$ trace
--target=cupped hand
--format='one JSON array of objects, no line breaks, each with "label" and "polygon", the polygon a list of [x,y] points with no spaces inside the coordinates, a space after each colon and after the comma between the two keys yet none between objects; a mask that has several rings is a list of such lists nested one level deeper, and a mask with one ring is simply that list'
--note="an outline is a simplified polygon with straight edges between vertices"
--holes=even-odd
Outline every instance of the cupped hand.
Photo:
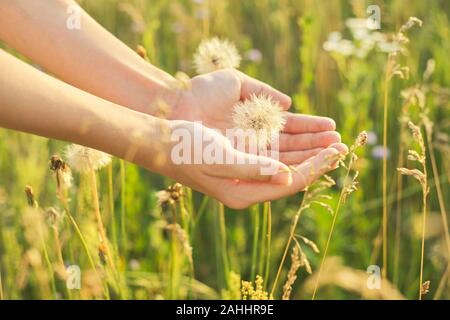
[{"label": "cupped hand", "polygon": [[252,78],[239,71],[232,69],[225,69],[192,78],[187,89],[183,90],[172,112],[171,119],[194,121],[200,121],[207,127],[221,130],[223,132],[228,128],[234,128],[232,118],[233,108],[237,102],[247,99],[253,94],[264,94],[272,96],[287,113],[287,122],[279,141],[280,161],[289,165],[299,164],[309,158],[318,154],[332,144],[341,142],[340,134],[335,131],[335,122],[330,118],[291,113],[287,112],[291,105],[290,97],[262,82]]},{"label": "cupped hand", "polygon": [[[165,150],[170,159],[165,167],[163,174],[167,175],[183,184],[217,199],[232,208],[238,209],[245,208],[255,203],[270,200],[275,200],[301,191],[315,180],[327,172],[334,169],[340,154],[347,153],[347,147],[340,143],[335,143],[325,148],[307,160],[290,168],[285,164],[275,159],[242,152],[234,148],[226,137],[216,131],[201,125],[186,121],[169,121],[172,140]],[[203,144],[200,150],[195,150],[195,144],[200,142],[193,137],[202,137]],[[215,158],[208,157],[209,153],[205,149],[214,150]],[[190,139],[190,143],[184,140],[186,148],[181,151],[180,147],[184,139]],[[186,155],[185,151],[191,155],[183,160],[177,159],[181,155]],[[277,169],[270,174],[266,174],[269,167]],[[195,164],[195,156],[196,152],[201,155]]]}]

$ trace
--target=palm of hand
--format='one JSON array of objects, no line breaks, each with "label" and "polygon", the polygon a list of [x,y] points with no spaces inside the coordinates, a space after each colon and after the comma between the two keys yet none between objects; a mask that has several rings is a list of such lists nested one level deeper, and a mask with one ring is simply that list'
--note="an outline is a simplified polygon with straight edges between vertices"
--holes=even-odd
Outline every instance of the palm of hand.
[{"label": "palm of hand", "polygon": [[[275,89],[236,70],[227,69],[195,77],[191,81],[189,90],[183,91],[179,103],[174,110],[172,118],[190,121],[200,121],[207,127],[220,130],[223,134],[227,128],[233,128],[232,113],[236,103],[250,97],[251,94],[266,94],[272,96],[286,110],[291,106],[290,98]],[[281,134],[279,143],[280,161],[288,165],[294,165],[299,164],[316,155],[327,147],[332,146],[342,149],[340,136],[335,130],[335,122],[329,118],[297,114],[287,113],[287,122],[285,128]]]}]

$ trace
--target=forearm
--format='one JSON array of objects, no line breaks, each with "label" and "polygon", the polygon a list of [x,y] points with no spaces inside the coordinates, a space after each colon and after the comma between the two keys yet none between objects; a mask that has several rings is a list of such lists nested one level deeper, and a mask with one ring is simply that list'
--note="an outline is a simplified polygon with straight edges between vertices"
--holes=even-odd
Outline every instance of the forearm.
[{"label": "forearm", "polygon": [[164,140],[162,136],[167,122],[117,105],[84,92],[51,77],[35,69],[0,50],[0,105],[0,127],[23,131],[43,136],[72,142],[88,146],[137,163],[157,172],[163,172],[163,168],[152,162],[153,155],[159,152],[157,143],[151,144],[145,137]]},{"label": "forearm", "polygon": [[81,10],[81,28],[72,30],[67,28],[68,12],[69,6],[77,4],[71,0],[38,1],[32,0],[16,0],[14,1],[4,1],[0,7],[0,39],[4,41],[64,81],[95,95],[138,111],[154,114],[157,108],[155,101],[162,99],[170,104],[175,102],[176,96],[171,88],[174,81],[173,77],[146,62],[133,51],[102,27],[85,12]]}]

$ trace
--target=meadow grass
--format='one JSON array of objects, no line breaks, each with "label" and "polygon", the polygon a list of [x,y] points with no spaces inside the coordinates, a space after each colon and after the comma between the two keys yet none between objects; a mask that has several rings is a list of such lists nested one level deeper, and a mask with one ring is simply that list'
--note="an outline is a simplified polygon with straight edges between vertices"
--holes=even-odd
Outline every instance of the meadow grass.
[{"label": "meadow grass", "polygon": [[[367,130],[367,144],[358,151],[358,160],[350,155],[345,165],[296,195],[237,211],[166,178],[155,175],[122,160],[113,159],[105,168],[75,175],[71,187],[62,185],[64,171],[48,169],[48,162],[55,153],[63,155],[66,143],[0,129],[0,299],[164,299],[187,298],[212,299],[221,298],[244,299],[342,299],[369,298],[450,299],[450,240],[448,226],[450,167],[449,114],[450,110],[449,7],[447,3],[397,0],[386,2],[374,1],[382,6],[382,30],[368,32],[367,39],[386,37],[389,41],[407,33],[402,27],[414,15],[423,21],[423,27],[408,30],[409,41],[401,42],[402,50],[394,56],[378,48],[366,49],[348,19],[366,16],[366,1],[329,1],[319,4],[309,0],[270,1],[195,1],[86,0],[78,2],[97,20],[132,48],[138,48],[142,57],[173,74],[180,72],[194,77],[193,56],[201,40],[216,36],[225,37],[235,44],[242,57],[239,69],[293,96],[293,111],[333,117],[345,143],[351,144],[360,131]],[[384,291],[365,290],[368,265],[379,265],[382,270]],[[81,269],[81,289],[68,291],[63,265],[78,265]],[[330,39],[330,34],[336,31],[351,43],[352,53]],[[408,132],[408,120],[416,123],[423,137],[421,144]],[[394,174],[397,167],[404,169],[420,178],[419,184],[410,184],[410,178]],[[45,224],[43,219],[53,212],[62,214],[59,224]],[[402,100],[402,91],[418,87],[423,94],[416,92]],[[358,171],[358,190],[344,202],[356,181],[353,176]],[[409,150],[418,150],[419,160],[411,162]],[[22,192],[27,184],[33,187],[32,198]],[[426,72],[432,59],[435,68]]]}]

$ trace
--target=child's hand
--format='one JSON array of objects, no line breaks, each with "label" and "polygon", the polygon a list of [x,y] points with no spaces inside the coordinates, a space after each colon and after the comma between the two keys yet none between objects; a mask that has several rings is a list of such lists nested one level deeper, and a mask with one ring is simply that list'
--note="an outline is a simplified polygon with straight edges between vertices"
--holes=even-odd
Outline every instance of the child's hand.
[{"label": "child's hand", "polygon": [[[231,116],[236,103],[247,98],[252,94],[268,94],[278,101],[284,110],[288,110],[291,104],[291,99],[286,95],[261,82],[233,69],[226,69],[195,77],[190,81],[190,88],[183,91],[174,108],[171,118],[192,121],[201,121],[207,127],[223,130],[234,127]],[[315,155],[332,144],[341,142],[340,135],[335,131],[335,122],[329,118],[297,114],[288,113],[286,126],[280,137],[280,160],[287,165],[298,164]]]}]

